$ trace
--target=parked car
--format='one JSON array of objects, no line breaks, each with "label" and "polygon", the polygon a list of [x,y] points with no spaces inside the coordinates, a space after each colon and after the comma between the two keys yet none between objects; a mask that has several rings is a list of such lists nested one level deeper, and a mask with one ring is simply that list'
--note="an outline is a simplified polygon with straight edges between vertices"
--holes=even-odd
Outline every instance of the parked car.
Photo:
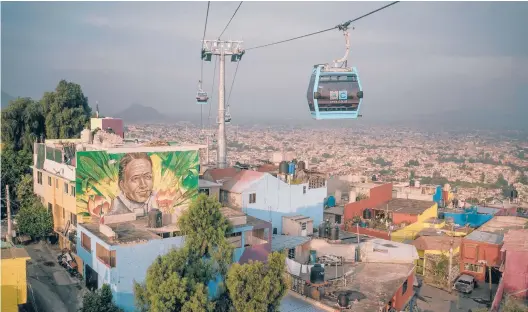
[{"label": "parked car", "polygon": [[476,285],[476,282],[474,277],[470,275],[466,274],[462,274],[462,275],[458,277],[458,278],[454,284],[453,289],[454,289],[460,292],[468,294],[472,292]]}]

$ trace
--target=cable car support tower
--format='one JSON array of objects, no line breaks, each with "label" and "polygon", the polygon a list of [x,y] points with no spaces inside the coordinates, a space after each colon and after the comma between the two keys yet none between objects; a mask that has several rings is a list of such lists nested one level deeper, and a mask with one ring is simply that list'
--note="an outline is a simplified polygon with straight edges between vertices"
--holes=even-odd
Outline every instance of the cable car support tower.
[{"label": "cable car support tower", "polygon": [[239,62],[245,52],[242,48],[243,41],[222,40],[216,39],[218,40],[202,40],[203,44],[202,51],[202,59],[205,61],[211,61],[213,55],[219,57],[220,68],[219,71],[218,98],[218,113],[217,122],[218,126],[217,143],[217,168],[227,168],[227,140],[225,128],[226,121],[225,98],[225,56],[231,56],[231,62]]}]

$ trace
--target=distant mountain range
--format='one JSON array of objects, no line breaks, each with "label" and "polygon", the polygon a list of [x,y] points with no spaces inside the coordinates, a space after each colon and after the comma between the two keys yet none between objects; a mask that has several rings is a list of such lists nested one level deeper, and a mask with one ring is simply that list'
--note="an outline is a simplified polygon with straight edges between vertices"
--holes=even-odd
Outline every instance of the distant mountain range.
[{"label": "distant mountain range", "polygon": [[3,91],[1,91],[1,108],[7,107],[9,102],[10,101],[16,99],[16,97],[10,95]]},{"label": "distant mountain range", "polygon": [[121,112],[119,112],[112,117],[117,117],[123,119],[127,123],[151,123],[162,122],[167,121],[168,118],[155,109],[151,107],[138,104],[133,104]]}]

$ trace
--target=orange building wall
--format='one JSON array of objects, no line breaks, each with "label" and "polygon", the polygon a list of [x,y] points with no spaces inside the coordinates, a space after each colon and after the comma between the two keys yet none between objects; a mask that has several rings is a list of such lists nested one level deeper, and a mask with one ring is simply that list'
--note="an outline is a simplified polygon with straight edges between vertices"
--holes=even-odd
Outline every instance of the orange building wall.
[{"label": "orange building wall", "polygon": [[363,211],[367,208],[372,208],[384,202],[386,202],[392,199],[392,183],[387,183],[370,189],[370,194],[369,198],[352,203],[346,204],[344,208],[344,218],[345,222],[352,219],[356,216],[362,216]]},{"label": "orange building wall", "polygon": [[409,215],[411,214],[393,212],[392,214],[393,218],[393,220],[392,218],[394,224],[400,224],[404,222],[408,224],[411,224],[418,221],[418,215]]},{"label": "orange building wall", "polygon": [[407,288],[405,294],[402,294],[403,288],[403,282],[402,284],[395,293],[391,300],[392,304],[392,307],[396,309],[397,311],[401,311],[410,300],[414,294],[414,275],[415,277],[414,271],[414,269],[408,277],[407,280]]},{"label": "orange building wall", "polygon": [[479,261],[486,261],[488,264],[488,266],[500,266],[500,253],[501,245],[490,244],[463,239],[462,242],[460,256],[460,272],[474,276],[477,280],[481,281],[485,281],[486,267],[484,264],[482,269],[478,272],[469,271],[465,270],[465,263],[475,264],[479,264]]}]

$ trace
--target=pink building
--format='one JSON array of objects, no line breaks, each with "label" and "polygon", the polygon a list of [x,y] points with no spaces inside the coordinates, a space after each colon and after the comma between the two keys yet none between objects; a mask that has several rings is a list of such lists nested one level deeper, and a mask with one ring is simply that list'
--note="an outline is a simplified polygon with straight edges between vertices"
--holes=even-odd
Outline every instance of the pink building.
[{"label": "pink building", "polygon": [[103,118],[91,118],[91,129],[94,130],[97,128],[107,131],[108,129],[109,128],[113,130],[116,134],[122,138],[124,138],[124,124],[123,120],[119,118],[105,117]]},{"label": "pink building", "polygon": [[502,277],[504,285],[504,290],[506,294],[511,294],[520,297],[528,297],[528,291],[528,229],[519,229],[517,230],[510,230],[504,237],[504,243],[501,250],[502,262],[501,269],[503,272]]}]

